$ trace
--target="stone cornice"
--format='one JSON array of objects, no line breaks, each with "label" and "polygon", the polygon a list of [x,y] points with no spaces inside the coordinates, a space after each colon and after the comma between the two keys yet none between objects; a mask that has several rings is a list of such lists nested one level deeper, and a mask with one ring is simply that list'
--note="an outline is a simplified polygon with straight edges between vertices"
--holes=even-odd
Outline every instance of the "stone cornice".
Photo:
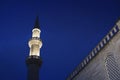
[{"label": "stone cornice", "polygon": [[76,76],[78,75],[81,70],[85,68],[88,63],[100,52],[109,42],[120,30],[120,19],[115,25],[108,33],[98,44],[94,49],[93,47],[93,49],[88,55],[77,67],[78,68],[74,68],[76,69],[71,73],[67,79],[67,80],[71,80]]}]

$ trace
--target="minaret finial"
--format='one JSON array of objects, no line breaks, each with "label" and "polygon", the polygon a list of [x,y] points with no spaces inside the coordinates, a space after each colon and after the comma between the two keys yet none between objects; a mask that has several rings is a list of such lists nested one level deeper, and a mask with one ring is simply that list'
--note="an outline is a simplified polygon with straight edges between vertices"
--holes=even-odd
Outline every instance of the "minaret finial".
[{"label": "minaret finial", "polygon": [[39,16],[36,16],[36,18],[34,28],[36,28],[40,29],[39,20]]}]

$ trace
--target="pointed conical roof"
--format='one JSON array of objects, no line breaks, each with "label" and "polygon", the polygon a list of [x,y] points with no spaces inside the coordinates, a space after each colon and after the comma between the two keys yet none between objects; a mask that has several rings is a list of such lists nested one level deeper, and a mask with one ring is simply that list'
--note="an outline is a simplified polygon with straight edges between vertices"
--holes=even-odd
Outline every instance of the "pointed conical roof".
[{"label": "pointed conical roof", "polygon": [[39,17],[37,15],[36,18],[34,28],[36,28],[40,29],[39,22]]}]

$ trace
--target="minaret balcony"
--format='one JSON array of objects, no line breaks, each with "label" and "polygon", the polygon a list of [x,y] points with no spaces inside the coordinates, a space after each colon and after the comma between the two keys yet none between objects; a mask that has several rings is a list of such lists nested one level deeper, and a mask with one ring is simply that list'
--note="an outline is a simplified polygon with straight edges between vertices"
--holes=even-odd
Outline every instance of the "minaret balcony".
[{"label": "minaret balcony", "polygon": [[39,45],[40,49],[42,45],[42,40],[40,38],[36,37],[32,37],[32,39],[30,39],[28,45],[29,43],[29,47],[31,47],[33,45]]}]

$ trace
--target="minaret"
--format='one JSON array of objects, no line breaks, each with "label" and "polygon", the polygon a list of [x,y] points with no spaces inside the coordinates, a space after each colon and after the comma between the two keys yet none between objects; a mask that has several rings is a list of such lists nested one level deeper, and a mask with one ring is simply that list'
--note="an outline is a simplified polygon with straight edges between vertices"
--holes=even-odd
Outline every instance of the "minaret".
[{"label": "minaret", "polygon": [[40,49],[42,46],[42,42],[40,38],[40,34],[41,32],[39,24],[38,16],[37,15],[34,27],[32,31],[32,37],[29,41],[28,43],[30,50],[29,56],[26,61],[26,62],[28,69],[28,74],[27,78],[29,78],[26,80],[39,80],[39,69],[41,65],[42,62],[40,56]]}]

